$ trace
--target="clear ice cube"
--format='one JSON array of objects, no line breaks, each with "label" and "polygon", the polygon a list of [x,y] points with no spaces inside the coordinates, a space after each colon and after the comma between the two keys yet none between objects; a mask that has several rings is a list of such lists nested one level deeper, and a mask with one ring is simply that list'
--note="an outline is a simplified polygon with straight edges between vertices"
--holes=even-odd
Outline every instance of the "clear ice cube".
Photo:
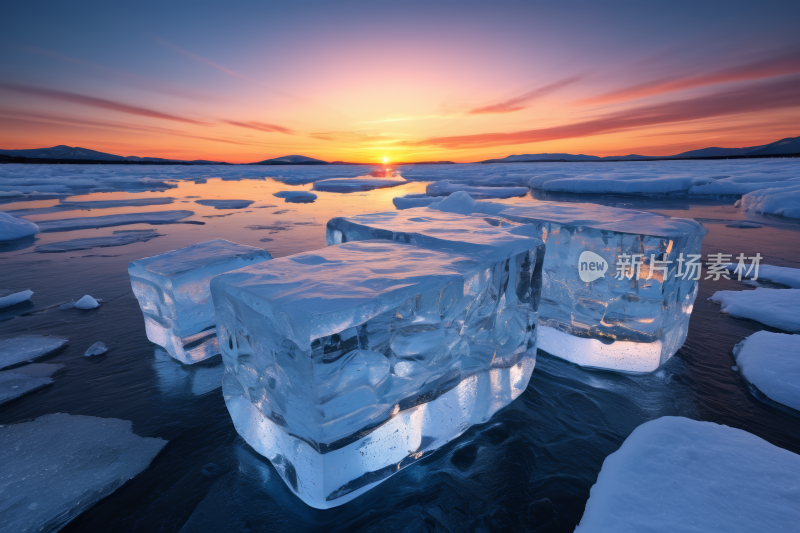
[{"label": "clear ice cube", "polygon": [[[487,214],[534,228],[536,233],[546,244],[539,324],[539,349],[582,366],[636,373],[654,371],[671,357],[684,343],[697,290],[697,280],[677,276],[678,258],[700,253],[702,240],[707,230],[695,220],[668,217],[653,213],[588,204],[579,205],[555,202],[530,202],[525,205],[509,205],[487,202],[477,202],[468,197],[455,195],[429,208],[406,210],[428,216],[431,210],[483,216]],[[586,251],[596,253],[607,263],[608,269],[604,276],[588,282],[582,280],[579,271],[581,254]],[[617,279],[617,260],[623,254],[640,254],[642,265],[638,275]],[[651,260],[653,256],[659,261],[667,260],[665,272],[655,268],[650,276]],[[511,227],[510,232],[521,231]]]},{"label": "clear ice cube", "polygon": [[159,255],[131,262],[128,268],[134,293],[144,314],[147,336],[150,341],[166,349],[172,357],[186,364],[192,364],[220,353],[214,328],[215,324],[214,311],[209,289],[210,280],[215,275],[265,261],[273,258],[266,250],[218,239],[191,245]]},{"label": "clear ice cube", "polygon": [[540,239],[525,237],[517,239],[514,254],[504,247],[488,248],[479,255],[378,240],[347,243],[270,261],[217,276],[211,282],[220,345],[226,369],[222,391],[236,429],[254,449],[271,460],[291,490],[313,508],[340,506],[464,432],[471,425],[487,421],[493,413],[516,398],[526,387],[535,362],[537,317],[543,249]]}]

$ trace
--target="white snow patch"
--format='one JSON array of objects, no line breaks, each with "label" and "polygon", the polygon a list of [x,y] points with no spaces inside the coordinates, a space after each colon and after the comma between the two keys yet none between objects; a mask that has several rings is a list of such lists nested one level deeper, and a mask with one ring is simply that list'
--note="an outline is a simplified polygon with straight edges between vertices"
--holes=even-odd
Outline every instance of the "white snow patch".
[{"label": "white snow patch", "polygon": [[754,290],[740,291],[717,291],[708,300],[721,304],[721,311],[735,317],[751,319],[782,330],[793,332],[800,332],[800,289],[779,289],[758,288]]},{"label": "white snow patch", "polygon": [[617,451],[607,457],[590,496],[576,533],[641,533],[710,532],[741,533],[759,531],[795,531],[800,520],[800,483],[800,456],[775,446],[756,436],[741,430],[708,422],[700,422],[680,417],[663,417],[637,427]]},{"label": "white snow patch", "polygon": [[746,380],[752,384],[761,392],[774,401],[800,411],[800,335],[793,335],[763,331],[759,331],[738,343],[733,350],[738,366]]},{"label": "white snow patch", "polygon": [[78,309],[87,310],[94,309],[100,306],[96,299],[89,295],[85,295],[74,304],[74,307]]}]

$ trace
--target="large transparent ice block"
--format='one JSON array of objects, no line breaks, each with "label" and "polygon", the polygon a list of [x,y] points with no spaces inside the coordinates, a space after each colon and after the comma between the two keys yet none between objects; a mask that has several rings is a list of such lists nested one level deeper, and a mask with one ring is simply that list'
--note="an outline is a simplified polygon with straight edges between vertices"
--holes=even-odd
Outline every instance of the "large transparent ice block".
[{"label": "large transparent ice block", "polygon": [[254,449],[271,460],[291,490],[312,507],[327,508],[341,505],[464,432],[471,425],[483,422],[525,390],[535,362],[537,309],[540,289],[542,244],[537,238],[524,238],[514,253],[499,247],[478,256],[379,240],[348,243],[271,261],[218,276],[211,281],[219,341],[226,369],[222,391],[236,429]]},{"label": "large transparent ice block", "polygon": [[130,262],[128,269],[134,294],[137,298],[144,316],[147,336],[150,341],[165,348],[172,357],[186,364],[192,364],[220,353],[215,332],[215,319],[209,284],[212,276],[271,259],[271,255],[264,249],[243,245],[220,239],[191,245],[159,255]]},{"label": "large transparent ice block", "polygon": [[[543,288],[540,308],[539,349],[583,366],[629,372],[652,372],[668,360],[684,343],[697,290],[696,275],[678,276],[679,267],[686,273],[689,254],[700,254],[702,240],[707,230],[695,220],[668,217],[653,213],[588,204],[572,204],[556,202],[531,202],[525,206],[475,201],[465,195],[453,196],[428,208],[405,210],[411,216],[424,216],[436,211],[498,217],[513,223],[530,225],[546,244],[543,274]],[[586,282],[581,277],[581,264],[602,263],[589,254],[581,257],[584,252],[596,253],[606,264],[607,272]],[[637,256],[642,265],[624,269],[626,276],[617,276],[617,263],[626,256]]]}]

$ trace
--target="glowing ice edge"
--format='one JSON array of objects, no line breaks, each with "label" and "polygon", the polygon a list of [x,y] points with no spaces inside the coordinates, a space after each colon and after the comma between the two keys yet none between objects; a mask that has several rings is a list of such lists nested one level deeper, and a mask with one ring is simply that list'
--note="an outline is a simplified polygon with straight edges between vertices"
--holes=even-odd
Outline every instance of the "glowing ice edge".
[{"label": "glowing ice edge", "polygon": [[597,339],[574,336],[540,323],[538,327],[538,347],[547,353],[583,367],[633,373],[648,373],[656,370],[676,353],[684,343],[688,330],[689,316],[687,315],[666,333],[663,338],[650,343],[627,341],[617,341],[607,344]]},{"label": "glowing ice edge", "polygon": [[[226,372],[223,381],[223,395],[237,432],[260,454],[269,458],[289,488],[309,506],[320,509],[337,507],[357,497],[423,457],[464,433],[470,426],[488,421],[493,414],[513,401],[526,389],[535,365],[535,348],[527,352],[516,365],[505,368],[494,368],[468,376],[452,389],[431,401],[400,412],[364,437],[342,448],[321,454],[304,441],[290,435],[264,415],[235,389],[241,390],[239,383]],[[381,478],[350,490],[348,484],[372,472]],[[293,468],[296,479],[290,479],[287,474]],[[433,440],[422,445],[424,438]]]}]

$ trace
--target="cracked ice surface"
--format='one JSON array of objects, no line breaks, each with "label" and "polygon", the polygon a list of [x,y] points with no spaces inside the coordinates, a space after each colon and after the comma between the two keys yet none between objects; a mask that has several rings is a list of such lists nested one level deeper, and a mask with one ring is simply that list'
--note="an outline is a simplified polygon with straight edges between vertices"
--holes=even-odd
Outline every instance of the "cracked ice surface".
[{"label": "cracked ice surface", "polygon": [[128,269],[134,293],[144,314],[147,336],[150,341],[165,348],[171,356],[184,363],[189,364],[211,357],[219,353],[214,327],[215,323],[214,310],[209,289],[209,283],[212,276],[271,259],[271,255],[264,249],[243,245],[220,239],[195,244],[159,255],[130,262]]},{"label": "cracked ice surface", "polygon": [[222,390],[236,428],[249,444],[272,461],[290,488],[308,504],[318,508],[334,507],[348,501],[464,432],[471,425],[486,421],[496,410],[509,403],[525,389],[535,361],[535,335],[542,242],[535,238],[516,238],[517,253],[508,253],[512,246],[487,247],[479,256],[383,241],[352,242],[270,261],[215,277],[211,282],[221,348],[226,367]]},{"label": "cracked ice surface", "polygon": [[[673,218],[651,213],[589,204],[572,204],[553,202],[536,202],[521,207],[489,202],[477,202],[464,193],[455,193],[447,198],[426,208],[405,211],[449,212],[478,215],[488,214],[519,224],[529,225],[546,244],[546,253],[544,261],[542,301],[540,307],[539,347],[551,354],[583,366],[631,372],[649,372],[655,370],[675,353],[684,342],[697,290],[697,281],[679,279],[676,274],[678,254],[698,254],[706,228],[693,220]],[[579,257],[585,251],[595,252],[608,264],[608,273],[588,283],[579,277]],[[624,254],[643,254],[643,265],[638,278],[615,280],[617,257]],[[661,259],[663,253],[670,262],[666,273],[654,269],[649,280],[651,254]]]},{"label": "cracked ice surface", "polygon": [[56,531],[95,503],[108,495],[145,469],[167,442],[159,438],[145,438],[134,435],[130,421],[58,413],[43,416],[31,421],[0,427],[0,464],[4,465],[0,472],[0,525],[4,531]]}]

